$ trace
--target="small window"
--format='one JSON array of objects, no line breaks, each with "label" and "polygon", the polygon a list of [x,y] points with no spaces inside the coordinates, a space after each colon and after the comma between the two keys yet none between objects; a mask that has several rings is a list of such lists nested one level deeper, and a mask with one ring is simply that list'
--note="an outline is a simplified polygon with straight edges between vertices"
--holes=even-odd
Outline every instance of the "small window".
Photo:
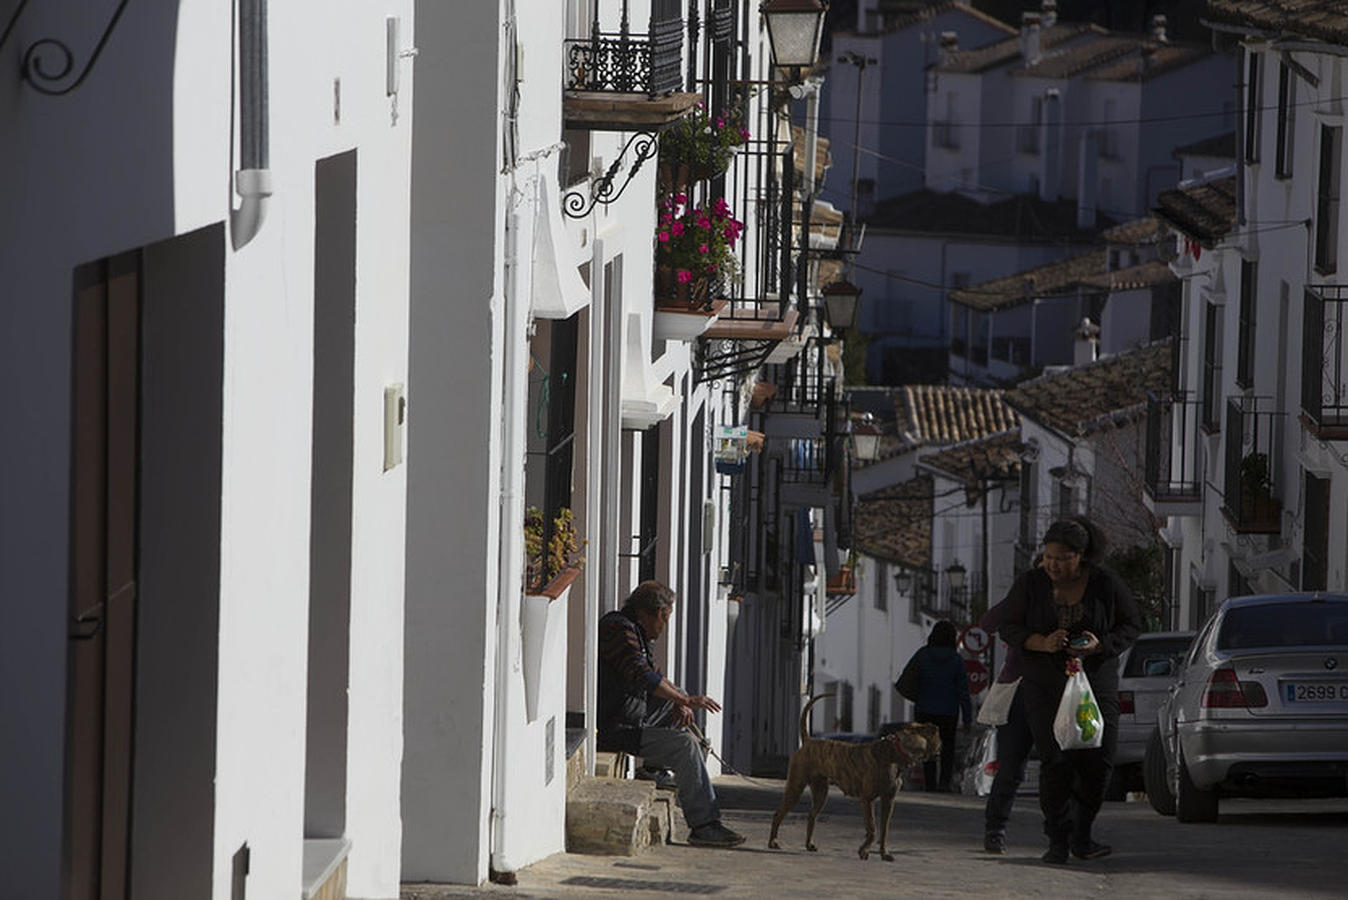
[{"label": "small window", "polygon": [[1241,274],[1236,382],[1240,386],[1246,388],[1253,386],[1254,376],[1255,328],[1257,279],[1257,263],[1247,260],[1241,260]]},{"label": "small window", "polygon": [[1276,177],[1282,179],[1289,178],[1292,174],[1293,161],[1292,146],[1294,128],[1295,102],[1295,79],[1290,68],[1285,62],[1280,65],[1277,106],[1276,157]]},{"label": "small window", "polygon": [[1321,134],[1316,219],[1315,268],[1320,274],[1331,274],[1337,270],[1337,239],[1339,206],[1341,127],[1321,125]]},{"label": "small window", "polygon": [[1247,163],[1255,163],[1259,161],[1260,113],[1260,54],[1247,51],[1247,70],[1245,116],[1245,159]]},{"label": "small window", "polygon": [[1211,432],[1220,431],[1220,383],[1221,307],[1213,303],[1208,303],[1205,310],[1204,343],[1201,379],[1201,401],[1202,423],[1205,429]]}]

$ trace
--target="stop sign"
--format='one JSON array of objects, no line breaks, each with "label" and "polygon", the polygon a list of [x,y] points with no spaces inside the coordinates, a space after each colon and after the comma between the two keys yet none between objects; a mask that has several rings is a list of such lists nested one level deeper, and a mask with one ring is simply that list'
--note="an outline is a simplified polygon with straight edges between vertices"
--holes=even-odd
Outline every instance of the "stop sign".
[{"label": "stop sign", "polygon": [[983,663],[974,659],[966,659],[964,662],[970,694],[978,694],[987,688],[989,684],[989,671]]}]

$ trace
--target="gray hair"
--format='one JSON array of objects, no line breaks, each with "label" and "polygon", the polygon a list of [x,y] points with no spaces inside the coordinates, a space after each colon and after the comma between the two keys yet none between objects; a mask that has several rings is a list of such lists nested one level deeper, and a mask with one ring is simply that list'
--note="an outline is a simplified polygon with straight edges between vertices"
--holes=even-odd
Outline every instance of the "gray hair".
[{"label": "gray hair", "polygon": [[675,598],[675,593],[669,588],[657,580],[647,580],[638,584],[627,599],[624,609],[631,611],[642,611],[657,612],[673,605]]}]

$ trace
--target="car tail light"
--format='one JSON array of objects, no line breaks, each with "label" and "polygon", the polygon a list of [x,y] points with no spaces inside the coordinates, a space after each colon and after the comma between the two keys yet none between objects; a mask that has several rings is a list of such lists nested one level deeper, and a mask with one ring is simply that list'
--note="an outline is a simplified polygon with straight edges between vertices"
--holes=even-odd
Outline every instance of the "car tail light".
[{"label": "car tail light", "polygon": [[1120,711],[1121,714],[1135,714],[1134,695],[1132,691],[1119,691],[1118,696]]},{"label": "car tail light", "polygon": [[1201,708],[1246,708],[1248,704],[1241,685],[1233,669],[1217,668],[1210,676],[1201,699]]}]

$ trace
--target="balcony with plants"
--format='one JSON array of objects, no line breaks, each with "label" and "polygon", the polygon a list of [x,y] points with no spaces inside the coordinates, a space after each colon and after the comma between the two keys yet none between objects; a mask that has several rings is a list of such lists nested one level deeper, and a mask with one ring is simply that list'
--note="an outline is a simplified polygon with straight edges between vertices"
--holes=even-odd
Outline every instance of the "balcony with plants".
[{"label": "balcony with plants", "polygon": [[1348,441],[1348,344],[1344,339],[1345,312],[1348,307],[1348,285],[1342,284],[1307,285],[1305,292],[1302,348],[1301,423],[1318,439],[1330,441]]},{"label": "balcony with plants", "polygon": [[1148,392],[1144,455],[1144,502],[1155,515],[1198,516],[1202,514],[1203,479],[1198,450],[1199,422],[1201,411],[1199,402],[1185,395],[1161,396]]},{"label": "balcony with plants", "polygon": [[1259,408],[1269,402],[1260,398],[1236,397],[1229,400],[1227,406],[1223,513],[1234,531],[1243,534],[1278,534],[1281,529],[1282,502],[1275,476],[1278,461],[1275,449],[1276,430],[1280,425],[1283,413]]},{"label": "balcony with plants", "polygon": [[[680,90],[683,84],[685,22],[681,14],[681,0],[651,0],[649,21],[644,34],[633,30],[628,0],[616,3],[595,0],[589,36],[565,41],[563,110],[567,128],[592,131],[656,131],[685,115],[697,100],[697,94]],[[616,30],[610,30],[616,17]]]}]

